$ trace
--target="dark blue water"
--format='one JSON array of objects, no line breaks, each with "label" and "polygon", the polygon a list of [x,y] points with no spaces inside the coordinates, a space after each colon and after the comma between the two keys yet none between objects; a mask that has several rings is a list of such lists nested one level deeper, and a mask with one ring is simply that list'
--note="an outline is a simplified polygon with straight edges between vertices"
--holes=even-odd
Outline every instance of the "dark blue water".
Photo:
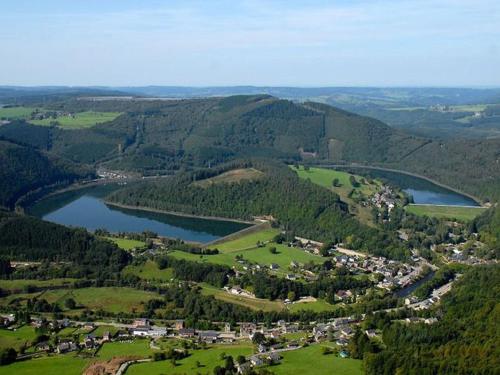
[{"label": "dark blue water", "polygon": [[419,204],[462,206],[480,206],[476,201],[466,196],[437,185],[427,180],[402,173],[364,168],[347,168],[353,173],[360,174],[387,181],[391,184],[396,185],[413,198],[413,203]]},{"label": "dark blue water", "polygon": [[146,230],[154,232],[162,236],[203,243],[209,242],[247,227],[247,224],[228,221],[213,220],[185,217],[139,210],[122,209],[106,205],[102,198],[117,187],[108,185],[90,188],[64,193],[50,197],[34,205],[28,212],[45,220],[73,227],[82,227],[92,231],[99,229],[105,229],[113,233],[122,232],[142,232]]}]

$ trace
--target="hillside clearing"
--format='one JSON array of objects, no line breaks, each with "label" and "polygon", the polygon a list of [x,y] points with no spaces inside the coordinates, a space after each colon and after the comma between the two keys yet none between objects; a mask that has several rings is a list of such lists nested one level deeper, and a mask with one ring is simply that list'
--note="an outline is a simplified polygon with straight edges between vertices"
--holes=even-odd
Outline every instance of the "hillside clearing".
[{"label": "hillside clearing", "polygon": [[482,207],[449,206],[431,205],[420,205],[412,204],[405,207],[408,212],[421,216],[426,216],[440,218],[452,219],[456,219],[462,221],[469,221],[473,219],[480,214],[486,210],[486,208]]},{"label": "hillside clearing", "polygon": [[206,187],[214,184],[229,183],[235,183],[246,180],[252,180],[260,178],[265,174],[257,169],[251,168],[246,168],[244,169],[236,169],[228,171],[216,176],[198,181],[195,182],[194,185],[202,187]]}]

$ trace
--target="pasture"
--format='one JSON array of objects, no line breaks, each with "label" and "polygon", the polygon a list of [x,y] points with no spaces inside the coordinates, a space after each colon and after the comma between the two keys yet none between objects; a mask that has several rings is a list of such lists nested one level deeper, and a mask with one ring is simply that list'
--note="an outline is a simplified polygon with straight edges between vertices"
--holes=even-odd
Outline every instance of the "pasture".
[{"label": "pasture", "polygon": [[138,249],[143,248],[146,244],[145,242],[137,240],[124,238],[114,237],[105,237],[105,239],[109,240],[114,243],[119,247],[124,250],[129,251],[136,248]]},{"label": "pasture", "polygon": [[190,350],[190,356],[176,362],[175,366],[169,361],[150,362],[131,365],[127,371],[127,375],[141,375],[146,374],[150,375],[171,374],[184,374],[213,373],[213,368],[219,365],[224,366],[224,360],[220,358],[222,353],[232,356],[234,360],[240,355],[250,355],[252,352],[252,345],[247,343],[232,345],[214,345],[205,350]]},{"label": "pasture", "polygon": [[362,365],[362,361],[353,359],[343,359],[333,354],[325,355],[321,354],[323,345],[314,344],[307,347],[296,350],[281,353],[282,357],[281,364],[266,368],[276,374],[328,375],[330,374],[341,375],[350,375],[363,374]]},{"label": "pasture", "polygon": [[249,308],[256,311],[262,310],[263,311],[275,311],[279,312],[285,308],[285,305],[280,301],[272,301],[265,299],[245,297],[231,294],[223,290],[208,284],[203,283],[199,285],[202,287],[202,294],[207,295],[212,295],[218,300],[238,305]]},{"label": "pasture", "polygon": [[265,174],[257,169],[251,168],[246,168],[244,169],[236,169],[228,171],[216,176],[198,181],[197,181],[192,184],[202,187],[206,187],[210,186],[214,184],[229,183],[235,183],[246,180],[252,180],[260,178]]},{"label": "pasture", "polygon": [[11,347],[17,350],[22,346],[29,343],[34,340],[36,336],[34,328],[30,326],[26,325],[14,330],[0,329],[0,350],[6,348]]},{"label": "pasture", "polygon": [[36,108],[28,107],[9,107],[5,108],[0,108],[0,119],[7,119],[11,120],[20,119],[26,118],[31,115],[32,112],[36,110]]},{"label": "pasture", "polygon": [[406,211],[420,216],[426,216],[440,218],[451,219],[455,219],[461,221],[469,221],[473,219],[487,209],[483,207],[474,207],[452,206],[423,205],[418,205],[412,204],[405,207]]},{"label": "pasture", "polygon": [[77,279],[65,278],[59,278],[61,279],[39,280],[22,279],[12,280],[0,280],[0,289],[7,290],[11,292],[17,292],[25,290],[29,290],[31,287],[42,288],[57,286],[71,285]]},{"label": "pasture", "polygon": [[147,260],[145,263],[138,265],[130,265],[123,269],[122,273],[125,275],[134,275],[142,279],[147,280],[153,280],[157,281],[166,282],[170,281],[173,277],[173,269],[169,268],[161,270],[158,267],[157,263],[151,260]]},{"label": "pasture", "polygon": [[321,299],[317,299],[316,301],[306,302],[294,303],[287,305],[288,310],[295,313],[301,311],[310,310],[314,312],[318,312],[332,311],[338,308],[336,306],[331,304]]},{"label": "pasture", "polygon": [[6,366],[1,366],[1,371],[2,375],[28,375],[51,374],[78,375],[82,374],[83,370],[87,367],[89,360],[80,358],[73,353],[69,353],[64,355],[58,355],[44,356],[39,358],[16,362]]},{"label": "pasture", "polygon": [[113,120],[118,117],[122,113],[116,112],[96,112],[89,111],[85,112],[78,112],[73,115],[60,115],[55,118],[49,118],[37,120],[29,120],[29,122],[35,125],[39,125],[48,126],[55,124],[61,128],[70,129],[87,128],[92,127],[98,124],[108,122]]}]

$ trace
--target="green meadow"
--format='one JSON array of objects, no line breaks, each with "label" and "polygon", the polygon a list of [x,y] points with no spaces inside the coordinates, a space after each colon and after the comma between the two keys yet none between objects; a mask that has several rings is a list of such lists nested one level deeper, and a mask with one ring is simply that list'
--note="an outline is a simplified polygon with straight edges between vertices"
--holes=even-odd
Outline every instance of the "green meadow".
[{"label": "green meadow", "polygon": [[147,280],[157,280],[162,282],[166,282],[170,281],[173,277],[173,269],[169,268],[161,270],[158,267],[157,263],[151,260],[147,260],[145,263],[138,265],[129,265],[121,272],[125,275],[134,275],[142,279]]},{"label": "green meadow", "polygon": [[408,212],[421,216],[426,216],[440,218],[452,219],[456,219],[462,221],[469,221],[473,219],[487,209],[483,207],[472,207],[450,206],[422,205],[414,205],[412,204],[405,207]]},{"label": "green meadow", "polygon": [[68,129],[87,128],[92,127],[98,124],[108,122],[113,120],[121,114],[118,112],[96,112],[88,111],[86,112],[79,112],[74,114],[74,116],[58,116],[56,119],[50,118],[38,120],[29,120],[29,122],[35,125],[40,125],[47,126],[52,125],[55,121],[57,124],[57,126]]},{"label": "green meadow", "polygon": [[14,330],[0,329],[0,349],[11,347],[17,350],[26,343],[30,343],[36,336],[34,328],[30,326],[26,325]]},{"label": "green meadow", "polygon": [[128,251],[137,248],[142,248],[146,245],[145,242],[137,240],[124,238],[114,237],[106,237],[104,238],[113,242],[119,247],[123,249]]},{"label": "green meadow", "polygon": [[323,345],[314,344],[307,347],[296,350],[281,353],[282,357],[281,364],[267,368],[275,374],[329,375],[332,374],[339,375],[352,375],[363,374],[362,365],[362,360],[340,358],[333,354],[323,355],[322,350]]},{"label": "green meadow", "polygon": [[311,302],[307,302],[295,303],[287,305],[288,310],[292,312],[297,312],[301,311],[310,310],[316,312],[332,311],[338,308],[337,307],[321,299]]},{"label": "green meadow", "polygon": [[8,120],[21,119],[26,118],[31,115],[32,112],[36,110],[36,108],[26,107],[10,107],[6,108],[0,108],[0,119],[10,119]]}]

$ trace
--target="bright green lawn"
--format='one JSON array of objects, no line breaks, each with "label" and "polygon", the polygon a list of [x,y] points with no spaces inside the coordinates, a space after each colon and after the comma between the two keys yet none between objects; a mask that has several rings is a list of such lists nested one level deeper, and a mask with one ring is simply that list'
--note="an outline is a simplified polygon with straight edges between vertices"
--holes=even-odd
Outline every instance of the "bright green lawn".
[{"label": "bright green lawn", "polygon": [[146,262],[140,265],[130,265],[125,268],[122,272],[126,275],[134,275],[142,279],[149,280],[157,280],[165,282],[170,281],[173,277],[173,269],[171,268],[160,270],[156,262],[148,260]]},{"label": "bright green lawn", "polygon": [[50,357],[44,357],[24,361],[16,362],[7,366],[2,366],[0,372],[3,375],[38,375],[42,374],[47,375],[80,375],[87,366],[89,360],[76,357],[74,353],[71,353],[63,355],[54,355]]},{"label": "bright green lawn", "polygon": [[58,126],[69,129],[84,128],[95,126],[97,124],[107,122],[113,120],[121,114],[118,112],[94,112],[89,111],[83,112],[75,113],[74,117],[66,116],[60,116],[55,119],[50,118],[41,120],[30,120],[29,122],[36,125],[51,125],[55,121],[59,124]]},{"label": "bright green lawn", "polygon": [[[168,361],[151,362],[133,365],[127,370],[127,375],[136,375],[183,374],[188,374],[207,373],[211,374],[215,366],[224,364],[224,360],[219,359],[222,352],[227,355],[231,355],[235,360],[238,355],[242,355],[246,356],[252,354],[252,346],[249,344],[240,344],[238,345],[215,345],[206,350],[200,349],[201,350],[190,351],[190,356],[177,362],[176,368]],[[196,367],[197,360],[202,367]]]},{"label": "bright green lawn", "polygon": [[255,310],[270,311],[282,311],[285,306],[281,301],[272,301],[265,299],[244,297],[231,294],[221,289],[215,287],[208,284],[199,284],[202,288],[202,294],[207,295],[213,295],[217,299],[226,302],[235,304]]},{"label": "bright green lawn", "polygon": [[12,347],[18,350],[23,344],[31,342],[36,336],[34,328],[26,325],[16,330],[16,331],[4,329],[0,329],[0,349]]},{"label": "bright green lawn", "polygon": [[210,246],[210,248],[217,248],[221,252],[227,253],[234,252],[239,250],[244,249],[255,247],[258,241],[263,242],[271,241],[276,235],[281,232],[277,229],[271,228],[267,228],[256,232],[245,235],[236,239]]},{"label": "bright green lawn", "polygon": [[334,305],[330,304],[323,300],[319,299],[314,302],[295,303],[287,305],[288,309],[292,312],[297,312],[303,310],[310,310],[316,312],[332,311],[338,308]]},{"label": "bright green lawn", "polygon": [[110,240],[116,244],[116,245],[124,250],[131,250],[135,248],[143,248],[146,244],[142,241],[131,239],[112,237],[106,237],[106,239]]},{"label": "bright green lawn", "polygon": [[469,221],[473,219],[487,209],[483,207],[470,207],[448,206],[422,205],[409,205],[405,207],[407,211],[417,215],[424,216],[428,216],[432,217],[454,219],[465,221]]},{"label": "bright green lawn", "polygon": [[322,345],[315,344],[307,347],[292,351],[281,353],[282,357],[281,364],[267,368],[275,374],[283,374],[320,375],[329,375],[333,374],[338,375],[350,375],[363,374],[361,360],[345,359],[338,357],[332,354],[328,355],[323,355],[321,351]]},{"label": "bright green lawn", "polygon": [[4,118],[9,119],[17,119],[26,118],[26,117],[31,115],[31,114],[35,109],[36,108],[26,107],[11,107],[9,108],[0,108],[0,119]]},{"label": "bright green lawn", "polygon": [[126,356],[130,356],[134,355],[138,356],[147,357],[151,355],[154,351],[149,347],[149,339],[138,339],[131,342],[124,342],[116,341],[118,342],[105,343],[99,351],[97,356],[102,360],[110,359],[114,357]]},{"label": "bright green lawn", "polygon": [[[282,244],[269,243],[265,246],[259,248],[255,247],[250,249],[230,252],[221,253],[214,255],[206,255],[202,256],[194,254],[178,251],[172,251],[169,254],[177,258],[195,261],[207,262],[226,265],[231,267],[235,266],[242,270],[242,265],[236,261],[235,257],[240,254],[246,261],[268,267],[273,263],[278,264],[280,268],[276,271],[279,275],[283,275],[289,272],[288,269],[292,260],[302,264],[310,262],[317,263],[323,263],[325,259],[319,256],[311,254],[303,250],[286,246]],[[272,247],[276,247],[277,253],[273,254],[268,250]]]}]

